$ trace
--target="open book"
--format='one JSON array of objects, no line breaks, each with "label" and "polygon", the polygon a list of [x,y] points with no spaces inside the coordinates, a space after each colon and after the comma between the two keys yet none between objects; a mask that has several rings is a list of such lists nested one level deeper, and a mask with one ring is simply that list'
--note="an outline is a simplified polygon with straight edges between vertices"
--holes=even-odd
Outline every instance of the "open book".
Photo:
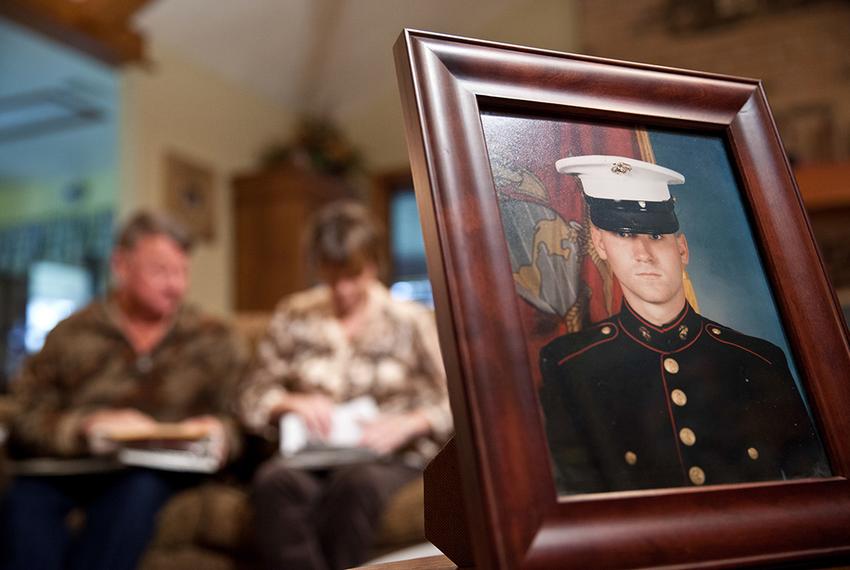
[{"label": "open book", "polygon": [[362,423],[377,418],[379,411],[374,399],[370,397],[360,397],[338,405],[334,410],[330,435],[326,440],[319,440],[311,436],[302,418],[295,414],[287,414],[282,417],[280,423],[281,434],[280,443],[280,452],[290,466],[306,469],[319,469],[361,462],[377,457],[374,451],[358,446],[362,433]]},{"label": "open book", "polygon": [[162,470],[207,473],[215,472],[219,466],[219,460],[212,452],[210,439],[206,429],[196,426],[187,426],[180,424],[157,424],[156,426],[111,433],[108,437],[120,445],[117,458],[122,464]]}]

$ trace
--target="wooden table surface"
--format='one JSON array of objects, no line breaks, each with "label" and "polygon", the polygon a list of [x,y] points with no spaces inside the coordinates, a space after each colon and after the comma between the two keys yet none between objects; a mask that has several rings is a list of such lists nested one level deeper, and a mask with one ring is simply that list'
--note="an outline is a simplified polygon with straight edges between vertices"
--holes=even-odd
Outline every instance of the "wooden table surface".
[{"label": "wooden table surface", "polygon": [[[386,563],[372,565],[351,569],[352,570],[458,570],[458,567],[453,563],[444,555],[431,556]],[[815,568],[822,568],[825,570],[850,570],[850,566],[844,565],[839,566],[815,566]],[[471,568],[465,567],[459,570],[475,570]]]},{"label": "wooden table surface", "polygon": [[394,562],[373,565],[361,567],[353,570],[455,570],[459,568],[444,555],[437,555]]}]

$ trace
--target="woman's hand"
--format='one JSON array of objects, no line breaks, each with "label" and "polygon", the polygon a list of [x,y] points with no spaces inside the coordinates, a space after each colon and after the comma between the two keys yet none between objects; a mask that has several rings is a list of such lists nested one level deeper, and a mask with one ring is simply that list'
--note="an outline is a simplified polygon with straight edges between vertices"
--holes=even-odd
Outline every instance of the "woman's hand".
[{"label": "woman's hand", "polygon": [[419,411],[402,414],[384,414],[374,420],[364,423],[360,445],[367,447],[382,455],[392,453],[414,438],[428,433],[431,428],[430,423],[425,415]]},{"label": "woman's hand", "polygon": [[332,426],[332,416],[335,404],[330,398],[322,394],[295,393],[291,392],[272,410],[272,415],[277,417],[287,413],[293,413],[302,417],[310,434],[321,439],[328,439]]}]

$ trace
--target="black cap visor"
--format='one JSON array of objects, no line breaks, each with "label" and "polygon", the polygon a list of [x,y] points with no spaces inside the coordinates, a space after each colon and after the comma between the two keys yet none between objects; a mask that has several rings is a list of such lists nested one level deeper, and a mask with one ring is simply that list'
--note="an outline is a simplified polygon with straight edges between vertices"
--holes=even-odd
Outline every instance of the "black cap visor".
[{"label": "black cap visor", "polygon": [[644,234],[671,234],[679,231],[679,224],[674,211],[674,198],[661,202],[642,202],[626,200],[613,200],[596,198],[585,196],[586,202],[589,208],[591,221],[601,229],[616,232],[624,232]]}]

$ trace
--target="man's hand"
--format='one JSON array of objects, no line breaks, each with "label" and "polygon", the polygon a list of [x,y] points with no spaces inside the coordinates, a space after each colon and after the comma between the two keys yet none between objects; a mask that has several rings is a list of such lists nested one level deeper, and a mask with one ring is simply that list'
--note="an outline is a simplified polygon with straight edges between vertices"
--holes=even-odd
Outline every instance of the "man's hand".
[{"label": "man's hand", "polygon": [[218,460],[218,467],[223,466],[227,460],[229,451],[226,429],[223,423],[219,418],[209,415],[204,415],[190,418],[180,422],[180,425],[190,429],[201,429],[205,431],[210,453]]},{"label": "man's hand", "polygon": [[392,453],[414,438],[428,433],[431,428],[430,423],[423,413],[417,411],[404,414],[384,414],[374,420],[363,424],[363,432],[360,445],[367,447],[382,455]]},{"label": "man's hand", "polygon": [[330,398],[322,394],[310,394],[288,393],[285,398],[272,412],[272,417],[279,417],[286,413],[294,413],[302,417],[310,434],[324,440],[329,437],[332,426],[332,416],[335,405]]},{"label": "man's hand", "polygon": [[104,409],[93,413],[84,418],[82,424],[82,434],[86,438],[90,451],[96,455],[103,455],[116,452],[118,446],[112,437],[134,431],[141,431],[153,428],[157,423],[153,418],[135,409],[128,408],[120,409]]}]

